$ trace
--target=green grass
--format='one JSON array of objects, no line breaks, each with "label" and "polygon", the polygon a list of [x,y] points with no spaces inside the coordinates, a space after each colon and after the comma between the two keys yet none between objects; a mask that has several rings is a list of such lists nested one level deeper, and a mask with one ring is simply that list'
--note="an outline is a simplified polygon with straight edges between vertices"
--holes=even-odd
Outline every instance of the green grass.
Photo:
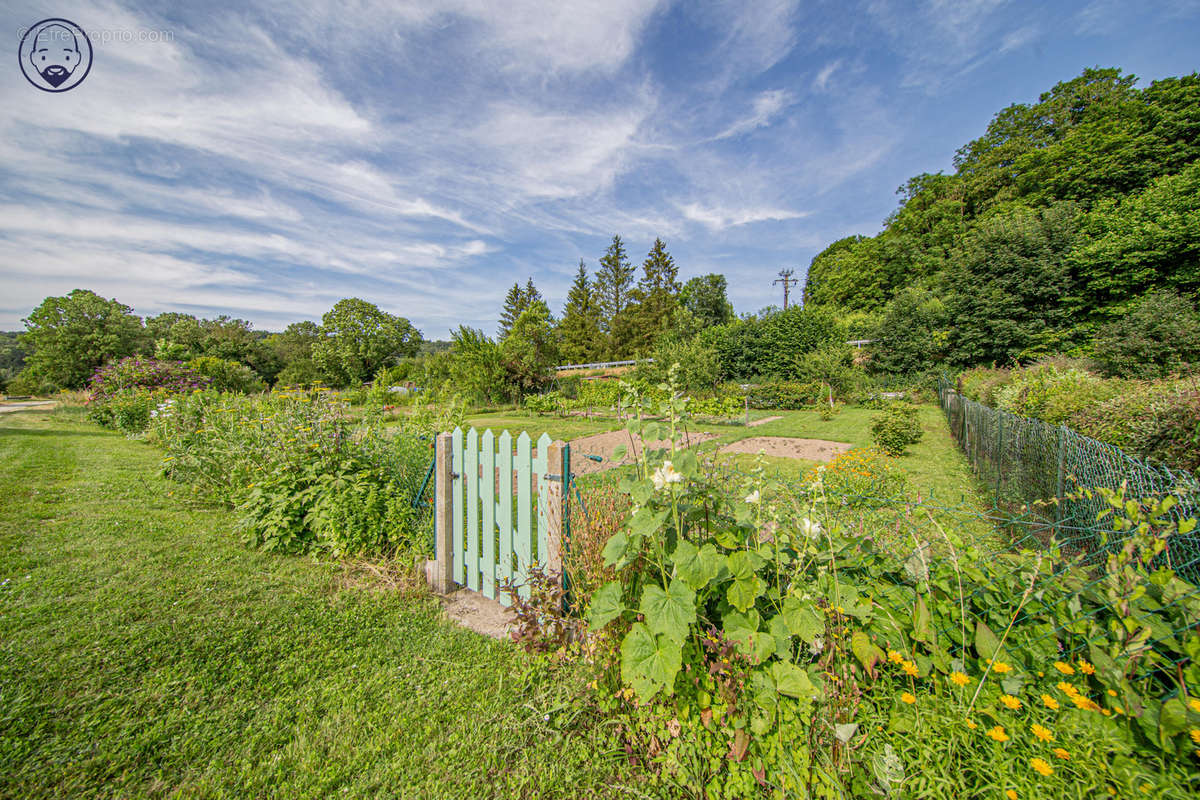
[{"label": "green grass", "polygon": [[[919,417],[924,437],[894,463],[908,475],[910,489],[924,500],[983,509],[988,505],[963,453],[956,446],[940,408],[933,404],[920,406]],[[692,429],[716,434],[717,438],[700,446],[700,450],[713,451],[726,444],[749,437],[774,436],[817,439],[849,443],[855,447],[873,446],[870,429],[875,410],[845,407],[833,420],[822,420],[816,410],[769,412],[752,412],[752,418],[780,415],[782,419],[753,427],[736,424],[693,424]],[[515,434],[525,429],[535,437],[545,430],[553,437],[567,440],[624,427],[620,421],[610,418],[563,417],[512,412],[468,417],[467,423],[480,429],[507,430]],[[818,462],[766,456],[766,462],[773,477],[785,481],[798,481]],[[729,457],[738,468],[750,468],[757,456],[739,454]]]},{"label": "green grass", "polygon": [[339,566],[247,550],[239,543],[231,513],[180,501],[181,487],[157,476],[157,451],[64,415],[24,414],[0,417],[0,775],[0,798],[229,797],[570,797],[615,795],[622,779],[603,726],[575,718],[568,702],[584,678],[445,622],[436,603],[370,584],[348,585]]}]

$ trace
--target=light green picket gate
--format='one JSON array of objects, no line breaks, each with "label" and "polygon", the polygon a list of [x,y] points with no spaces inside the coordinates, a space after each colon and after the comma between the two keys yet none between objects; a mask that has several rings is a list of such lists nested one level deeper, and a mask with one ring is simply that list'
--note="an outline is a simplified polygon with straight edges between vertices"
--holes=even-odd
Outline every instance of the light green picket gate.
[{"label": "light green picket gate", "polygon": [[434,590],[445,594],[460,585],[508,605],[511,598],[501,590],[506,581],[518,585],[521,596],[528,597],[528,569],[536,564],[548,573],[560,575],[566,486],[569,478],[569,446],[542,433],[534,447],[528,433],[521,433],[514,442],[507,430],[496,437],[490,429],[482,434],[473,428],[465,433],[460,429],[438,436],[436,454],[436,558],[432,583]]}]

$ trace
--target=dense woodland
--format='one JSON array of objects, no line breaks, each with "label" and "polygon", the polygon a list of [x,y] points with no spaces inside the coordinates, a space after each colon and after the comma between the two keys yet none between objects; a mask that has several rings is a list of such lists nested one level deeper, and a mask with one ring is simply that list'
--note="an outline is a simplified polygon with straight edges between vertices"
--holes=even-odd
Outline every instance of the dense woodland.
[{"label": "dense woodland", "polygon": [[[684,279],[665,242],[655,239],[639,266],[632,261],[627,244],[618,234],[590,272],[583,260],[558,314],[531,280],[514,283],[503,300],[497,335],[462,326],[448,343],[427,343],[409,322],[360,299],[341,300],[318,323],[301,321],[274,335],[255,331],[243,320],[166,313],[141,319],[124,305],[82,290],[43,302],[26,321],[27,331],[0,339],[0,376],[14,393],[80,387],[104,362],[132,355],[188,361],[220,383],[251,389],[261,383],[355,385],[373,380],[445,387],[481,402],[505,401],[547,388],[557,364],[650,357],[657,365],[682,364],[681,380],[691,392],[717,391],[724,382],[808,380],[842,388],[854,382],[924,382],[936,372],[972,367],[1023,365],[1054,354],[1086,359],[1088,366],[1112,377],[1156,378],[1185,371],[1200,360],[1200,319],[1195,306],[1200,285],[1200,74],[1164,79],[1139,89],[1135,77],[1114,69],[1088,69],[1075,79],[1057,84],[1034,104],[1014,104],[996,114],[983,135],[957,150],[954,174],[918,174],[900,187],[900,205],[874,237],[852,236],[832,243],[811,261],[801,306],[736,316],[726,296],[726,278],[711,274]],[[865,352],[852,352],[849,339],[873,340]],[[648,366],[645,378],[662,377]]]}]

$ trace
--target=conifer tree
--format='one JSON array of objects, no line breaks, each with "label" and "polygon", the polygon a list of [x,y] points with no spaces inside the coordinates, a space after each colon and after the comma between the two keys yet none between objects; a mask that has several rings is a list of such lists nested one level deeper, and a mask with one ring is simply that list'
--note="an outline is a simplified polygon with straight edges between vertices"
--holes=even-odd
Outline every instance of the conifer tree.
[{"label": "conifer tree", "polygon": [[606,253],[600,260],[597,282],[602,329],[608,336],[608,355],[616,359],[626,355],[630,345],[629,338],[632,329],[627,312],[630,304],[634,269],[629,261],[620,236],[615,234]]},{"label": "conifer tree", "polygon": [[679,295],[681,287],[678,281],[678,268],[661,239],[657,237],[643,264],[643,274],[633,295],[636,305],[631,315],[635,323],[630,332],[630,344],[635,352],[643,354],[650,350],[659,336],[673,327],[679,306]]},{"label": "conifer tree", "polygon": [[516,281],[509,290],[505,298],[498,331],[498,340],[502,340],[507,336],[513,325],[527,305],[525,301],[525,291]]},{"label": "conifer tree", "polygon": [[589,279],[585,265],[581,258],[575,279],[569,291],[563,317],[559,326],[561,355],[564,363],[589,363],[604,356],[604,344],[600,327],[600,314],[595,287]]}]

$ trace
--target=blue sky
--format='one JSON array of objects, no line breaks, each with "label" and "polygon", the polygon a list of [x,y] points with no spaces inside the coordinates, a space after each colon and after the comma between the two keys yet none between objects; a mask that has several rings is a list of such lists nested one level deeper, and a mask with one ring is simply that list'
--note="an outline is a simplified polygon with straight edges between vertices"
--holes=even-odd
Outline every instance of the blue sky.
[{"label": "blue sky", "polygon": [[593,270],[613,233],[621,233],[636,264],[660,235],[686,276],[722,271],[739,313],[781,301],[771,281],[782,266],[802,270],[827,243],[851,233],[873,234],[896,205],[895,189],[910,175],[950,169],[954,149],[981,133],[992,115],[1010,102],[1025,102],[1089,66],[1118,66],[1147,82],[1200,67],[1200,2],[929,0],[922,2],[678,2],[605,0],[511,3],[466,0],[216,3],[6,2],[0,5],[14,52],[22,29],[47,16],[70,18],[93,36],[93,70],[78,88],[58,94],[37,91],[13,65],[0,72],[0,327],[12,330],[44,296],[82,287],[122,300],[143,315],[169,310],[239,316],[267,330],[319,316],[341,297],[358,295],[413,321],[428,338],[444,338],[460,322],[494,332],[503,293],[531,275],[558,314],[580,258]]}]

